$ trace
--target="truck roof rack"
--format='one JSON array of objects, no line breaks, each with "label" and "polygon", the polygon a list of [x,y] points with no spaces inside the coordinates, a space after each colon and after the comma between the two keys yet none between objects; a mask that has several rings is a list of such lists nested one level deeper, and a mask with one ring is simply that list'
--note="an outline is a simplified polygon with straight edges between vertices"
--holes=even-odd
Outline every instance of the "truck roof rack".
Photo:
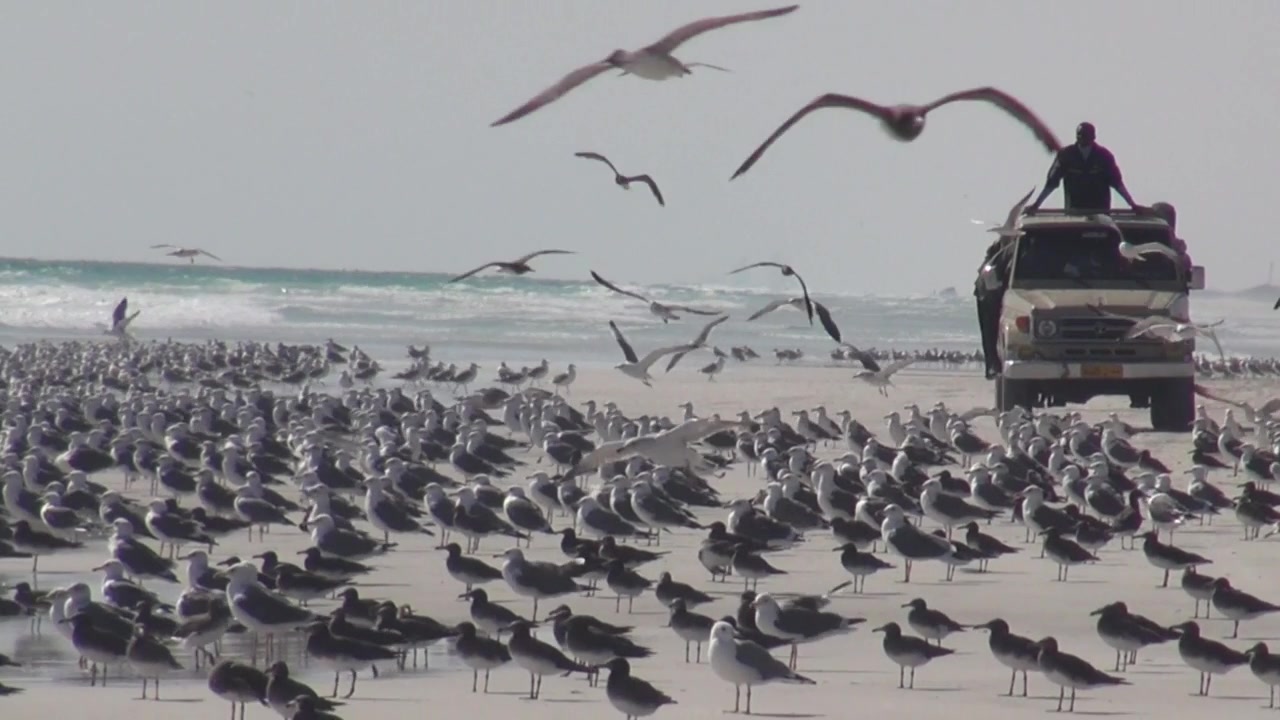
[{"label": "truck roof rack", "polygon": [[1113,217],[1142,218],[1160,219],[1159,216],[1149,211],[1138,211],[1130,208],[1106,210],[1102,209],[1062,208],[1041,208],[1028,215],[1029,217],[1047,216],[1082,217],[1097,214],[1106,214]]}]

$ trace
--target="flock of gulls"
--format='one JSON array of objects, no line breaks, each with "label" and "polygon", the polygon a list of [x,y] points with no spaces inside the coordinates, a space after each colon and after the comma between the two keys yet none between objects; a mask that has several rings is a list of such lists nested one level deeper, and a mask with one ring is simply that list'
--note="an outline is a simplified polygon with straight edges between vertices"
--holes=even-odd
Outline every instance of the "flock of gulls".
[{"label": "flock of gulls", "polygon": [[[1175,645],[1179,659],[1200,676],[1197,693],[1210,695],[1212,678],[1245,667],[1275,696],[1280,664],[1264,642],[1219,641],[1206,630],[1227,623],[1236,639],[1243,625],[1280,611],[1265,584],[1209,574],[1214,559],[1182,547],[1180,536],[1234,521],[1243,542],[1259,542],[1280,530],[1280,495],[1268,489],[1280,472],[1279,398],[1259,406],[1232,401],[1218,422],[1202,406],[1192,439],[1190,483],[1179,489],[1167,464],[1133,442],[1141,431],[1112,416],[1092,425],[1079,415],[908,407],[888,414],[878,434],[845,411],[767,408],[735,417],[699,416],[688,402],[678,418],[628,414],[613,402],[576,405],[533,380],[513,394],[494,386],[457,395],[366,386],[336,394],[283,391],[278,379],[321,358],[336,364],[369,362],[357,351],[330,341],[322,346],[100,343],[31,344],[0,352],[3,441],[0,570],[7,586],[0,617],[60,639],[91,686],[131,679],[158,700],[161,683],[203,674],[210,694],[230,703],[233,717],[262,704],[289,719],[356,717],[360,674],[428,672],[432,647],[471,672],[471,692],[488,692],[492,676],[510,667],[528,675],[528,698],[540,698],[544,677],[583,674],[589,693],[605,672],[603,696],[624,716],[638,719],[676,702],[679,688],[657,686],[642,677],[657,655],[636,610],[660,606],[688,661],[734,689],[733,711],[752,712],[753,690],[774,683],[809,684],[800,647],[871,629],[904,690],[954,653],[952,634],[984,630],[993,664],[1010,672],[1010,695],[1033,674],[1058,690],[1057,710],[1073,711],[1078,694],[1142,681],[1126,673],[1148,646]],[[1038,559],[1061,582],[1075,582],[1097,562],[1122,563],[1195,601],[1190,621],[1154,606],[1159,622],[1116,600],[1080,612],[1115,658],[1110,668],[1077,656],[1084,638],[1042,636],[999,617],[954,619],[929,603],[916,566],[939,566],[933,581],[953,583],[962,569],[979,578],[1018,555]],[[441,603],[397,593],[393,581],[408,564],[437,591],[466,601],[447,614],[427,615],[413,608]],[[791,585],[787,566],[808,550],[826,551],[830,590],[814,596]],[[47,558],[63,555],[100,579],[48,585]],[[883,603],[885,582],[918,589],[908,602]],[[333,672],[333,686],[313,688],[300,678],[313,670]],[[730,471],[747,483],[732,493],[717,487]],[[229,385],[229,374],[266,381]],[[858,615],[844,610],[846,599],[860,599]],[[4,695],[24,689],[5,677]],[[28,663],[21,653],[0,665]]]},{"label": "flock of gulls", "polygon": [[[698,415],[687,402],[680,417],[629,414],[614,401],[568,401],[574,370],[551,376],[547,363],[479,390],[478,366],[433,365],[429,349],[410,348],[414,371],[437,385],[373,386],[379,363],[344,345],[138,343],[128,332],[135,317],[126,298],[103,330],[121,342],[38,343],[0,350],[0,581],[0,620],[33,636],[51,636],[77,664],[55,669],[98,687],[139,681],[144,699],[200,673],[211,696],[229,703],[232,719],[272,712],[294,720],[358,718],[360,676],[470,669],[470,693],[489,693],[491,678],[523,673],[532,701],[548,692],[599,693],[628,720],[654,715],[688,689],[647,681],[646,668],[679,658],[651,647],[658,632],[683,643],[690,683],[712,680],[733,689],[732,712],[752,713],[753,691],[775,683],[815,685],[801,646],[861,641],[845,637],[869,629],[903,690],[957,659],[953,635],[983,630],[994,686],[1027,697],[1029,680],[1057,689],[1055,710],[1074,712],[1078,693],[1121,693],[1144,680],[1128,670],[1165,644],[1198,678],[1197,695],[1210,695],[1213,678],[1245,667],[1275,701],[1280,662],[1264,642],[1241,643],[1241,627],[1280,611],[1280,592],[1262,582],[1213,574],[1214,558],[1185,548],[1181,539],[1229,526],[1242,542],[1260,543],[1280,530],[1278,399],[1258,405],[1230,400],[1220,421],[1201,406],[1184,474],[1140,446],[1140,431],[1112,415],[1095,424],[1076,413],[902,408],[876,433],[847,410],[762,408],[730,418]],[[1018,556],[1069,584],[1101,563],[1126,565],[1134,579],[1190,596],[1191,619],[1171,607],[1132,608],[1100,586],[1097,607],[1070,608],[1080,633],[1058,638],[1007,622],[1017,596],[995,599],[985,617],[956,619],[929,603],[920,565],[939,583],[984,577]],[[520,120],[609,69],[653,81],[691,73],[672,52],[710,29],[788,15],[796,5],[691,22],[648,46],[582,66],[493,124]],[[884,106],[841,94],[824,94],[789,118],[734,173],[741,175],[789,128],[814,110],[837,106],[872,115],[899,141],[919,137],[928,114],[950,102],[988,101],[1022,123],[1052,152],[1059,142],[1024,105],[995,88],[978,88],[919,105]],[[608,326],[624,358],[616,370],[646,385],[709,342],[724,313],[658,302],[591,272],[593,281],[671,323],[687,315],[710,317],[690,342],[638,352],[615,322]],[[917,358],[863,351],[845,342],[830,313],[791,265],[762,261],[731,271],[772,270],[797,281],[800,294],[771,302],[748,319],[789,307],[820,323],[845,358],[862,364],[859,377],[887,395],[893,374]],[[807,595],[787,567],[809,550],[823,557],[830,590]],[[0,696],[22,692],[26,658],[0,654]],[[476,267],[453,281],[491,269],[523,276],[535,258],[571,251],[550,249]],[[459,602],[450,605],[396,591],[405,571]],[[577,154],[606,164],[622,188],[641,182],[664,205],[659,187],[649,175],[625,176],[601,153]],[[1229,363],[1202,372],[1265,374],[1276,367]],[[344,366],[335,395],[312,390],[337,366]],[[1100,665],[1075,652],[1099,656],[1089,630],[1115,659]],[[315,669],[333,674],[332,688],[303,682]],[[665,623],[643,628],[647,608],[660,608]],[[206,250],[161,245],[192,262]]]}]

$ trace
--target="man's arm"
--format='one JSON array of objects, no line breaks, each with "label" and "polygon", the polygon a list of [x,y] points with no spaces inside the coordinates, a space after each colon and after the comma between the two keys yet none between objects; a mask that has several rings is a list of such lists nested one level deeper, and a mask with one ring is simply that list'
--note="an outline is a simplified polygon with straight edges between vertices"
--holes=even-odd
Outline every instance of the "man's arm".
[{"label": "man's arm", "polygon": [[1029,210],[1037,210],[1042,203],[1060,184],[1062,177],[1062,173],[1061,152],[1054,159],[1048,172],[1047,177],[1042,190],[1038,196],[1032,203],[1025,207],[1024,211]]},{"label": "man's arm", "polygon": [[1116,190],[1132,209],[1139,209],[1142,207],[1136,203],[1127,189],[1124,183],[1121,171],[1113,155],[1108,150],[1106,162],[1108,163],[1109,183],[1110,187]]}]

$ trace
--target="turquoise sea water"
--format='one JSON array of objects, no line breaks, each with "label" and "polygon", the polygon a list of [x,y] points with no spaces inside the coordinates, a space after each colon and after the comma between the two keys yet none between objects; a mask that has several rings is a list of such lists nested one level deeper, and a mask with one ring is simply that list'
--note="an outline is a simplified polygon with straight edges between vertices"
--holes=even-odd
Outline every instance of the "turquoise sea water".
[{"label": "turquoise sea water", "polygon": [[[614,319],[640,353],[658,344],[691,339],[706,319],[697,317],[664,326],[642,303],[613,294],[589,281],[483,276],[452,285],[444,274],[227,267],[219,264],[68,262],[0,258],[0,344],[44,338],[98,337],[115,304],[125,295],[141,314],[131,327],[138,339],[207,339],[319,342],[331,337],[343,343],[361,345],[377,357],[399,358],[405,344],[432,344],[436,357],[480,361],[616,362],[620,358],[606,323]],[[828,305],[848,340],[862,347],[976,349],[978,343],[973,304],[967,288],[928,296],[882,297],[824,292],[814,295]],[[784,308],[750,323],[744,318],[773,299],[794,294],[789,281],[779,277],[762,287],[700,286],[629,286],[662,301],[727,312],[733,318],[716,329],[711,340],[722,349],[747,343],[763,354],[776,347],[802,348],[809,357],[825,360],[834,343],[793,309]],[[1259,299],[1204,295],[1194,301],[1193,315],[1202,322],[1228,318],[1220,334],[1229,354],[1280,355],[1279,314]]]}]

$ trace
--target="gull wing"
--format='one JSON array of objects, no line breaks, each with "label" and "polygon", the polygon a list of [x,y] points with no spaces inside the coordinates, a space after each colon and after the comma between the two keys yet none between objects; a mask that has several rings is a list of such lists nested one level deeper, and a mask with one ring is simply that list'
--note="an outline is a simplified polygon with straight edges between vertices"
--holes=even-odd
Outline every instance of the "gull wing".
[{"label": "gull wing", "polygon": [[1225,364],[1225,354],[1221,345],[1218,339],[1215,331],[1210,328],[1195,328],[1196,332],[1201,335],[1209,337],[1214,344],[1220,356],[1220,358]]},{"label": "gull wing", "polygon": [[221,258],[209,252],[202,249],[198,249],[199,253],[211,258],[217,260],[221,262],[222,260]]},{"label": "gull wing", "polygon": [[628,342],[614,322],[610,320],[609,325],[616,341],[622,350],[626,360],[631,363],[638,363],[638,357],[632,346]]},{"label": "gull wing", "polygon": [[447,282],[452,283],[457,282],[468,278],[480,272],[485,269],[492,267],[500,267],[502,263],[496,262],[489,262],[460,275],[454,277]]},{"label": "gull wing", "polygon": [[826,306],[817,301],[813,301],[814,308],[817,313],[820,322],[827,333],[834,341],[838,343],[842,342],[841,332],[832,317]]},{"label": "gull wing", "polygon": [[1031,190],[1018,201],[1010,210],[1005,223],[1004,228],[1012,232],[1021,218],[1023,209],[1037,188],[1034,185]]},{"label": "gull wing", "polygon": [[791,13],[797,9],[797,4],[780,8],[699,19],[677,28],[645,48],[645,50],[664,55],[672,52],[683,43],[700,34],[729,25],[766,19]]},{"label": "gull wing", "polygon": [[[677,359],[687,353],[698,348],[700,346],[686,344],[684,345],[671,346],[657,349],[650,352],[636,364],[642,369],[646,371],[660,358],[673,353],[679,353]],[[674,366],[675,360],[667,366],[667,370]]]},{"label": "gull wing", "polygon": [[702,330],[692,343],[677,349],[678,351],[672,357],[665,370],[667,372],[674,368],[677,363],[689,352],[701,347],[705,347],[707,341],[710,333],[714,327],[728,319],[728,315],[722,315],[722,316],[708,323]]},{"label": "gull wing", "polygon": [[615,166],[603,155],[593,152],[576,152],[574,156],[582,158],[597,160],[604,163],[617,175],[619,174]]},{"label": "gull wing", "polygon": [[665,201],[655,181],[647,174],[623,178],[629,182],[640,182],[647,185],[658,202],[660,206],[665,207]]},{"label": "gull wing", "polygon": [[1150,332],[1158,327],[1167,325],[1171,326],[1175,325],[1167,317],[1152,315],[1135,322],[1125,334],[1125,339],[1133,339]]},{"label": "gull wing", "polygon": [[[1197,384],[1196,388],[1196,392],[1203,397],[1227,404],[1241,409],[1245,409],[1245,403],[1239,402],[1214,393],[1206,388]],[[1280,399],[1267,402],[1267,407],[1274,402],[1280,404]]]},{"label": "gull wing", "polygon": [[878,372],[882,369],[875,357],[871,354],[858,348],[850,343],[842,343],[844,347],[848,348],[863,367],[866,370],[873,372]]},{"label": "gull wing", "polygon": [[1061,144],[1048,126],[1023,103],[1010,95],[993,87],[988,86],[961,91],[944,96],[923,108],[925,114],[948,103],[963,101],[984,101],[996,106],[1028,128],[1046,149],[1055,154],[1061,149]]},{"label": "gull wing", "polygon": [[787,265],[775,262],[763,261],[744,266],[731,271],[727,274],[736,274],[751,269],[762,267],[774,267],[785,271],[790,268]]},{"label": "gull wing", "polygon": [[161,244],[157,244],[150,246],[151,249],[170,248],[181,249],[176,245],[165,243]]},{"label": "gull wing", "polygon": [[975,407],[957,416],[963,421],[967,422],[976,418],[986,416],[995,417],[997,413],[993,408]]},{"label": "gull wing", "polygon": [[752,321],[781,307],[791,304],[801,298],[789,298],[787,299],[779,299],[771,302],[748,317],[747,320]]},{"label": "gull wing", "polygon": [[794,125],[809,114],[817,110],[830,107],[839,107],[859,111],[883,119],[890,112],[888,108],[855,97],[834,93],[827,93],[818,97],[797,111],[785,121],[762,143],[751,153],[735,171],[730,179],[735,179],[749,170],[771,146],[775,142]]},{"label": "gull wing", "polygon": [[570,477],[584,472],[596,469],[601,465],[618,458],[626,441],[619,440],[600,444],[592,451],[582,456],[578,463],[567,473],[566,477]]},{"label": "gull wing", "polygon": [[712,316],[721,314],[721,312],[716,310],[703,310],[681,305],[665,305],[668,309],[704,316]]},{"label": "gull wing", "polygon": [[650,302],[649,298],[634,292],[624,290],[605,279],[593,270],[589,271],[596,283],[614,292],[648,303]]},{"label": "gull wing", "polygon": [[571,251],[555,249],[547,249],[533,252],[516,259],[511,263],[517,265],[526,264],[531,260],[536,257],[544,255],[557,254],[575,254],[575,252]]},{"label": "gull wing", "polygon": [[742,426],[742,422],[731,420],[724,420],[711,417],[689,420],[659,434],[669,442],[680,442],[686,445],[723,430],[737,428]]},{"label": "gull wing", "polygon": [[554,84],[511,112],[491,124],[491,128],[515,121],[558,99],[573,89],[613,67],[610,63],[601,61],[589,64],[576,69],[567,74]]},{"label": "gull wing", "polygon": [[1180,259],[1179,254],[1173,248],[1163,244],[1155,242],[1151,242],[1132,246],[1131,251],[1140,257],[1151,254],[1159,254],[1163,255],[1171,260],[1176,261]]},{"label": "gull wing", "polygon": [[791,270],[791,274],[795,277],[800,284],[802,291],[806,310],[811,326],[813,325],[814,311],[814,304],[811,300],[805,282],[798,272]]},{"label": "gull wing", "polygon": [[881,371],[883,377],[888,378],[902,369],[914,363],[916,359],[914,356],[897,360],[892,362]]}]

